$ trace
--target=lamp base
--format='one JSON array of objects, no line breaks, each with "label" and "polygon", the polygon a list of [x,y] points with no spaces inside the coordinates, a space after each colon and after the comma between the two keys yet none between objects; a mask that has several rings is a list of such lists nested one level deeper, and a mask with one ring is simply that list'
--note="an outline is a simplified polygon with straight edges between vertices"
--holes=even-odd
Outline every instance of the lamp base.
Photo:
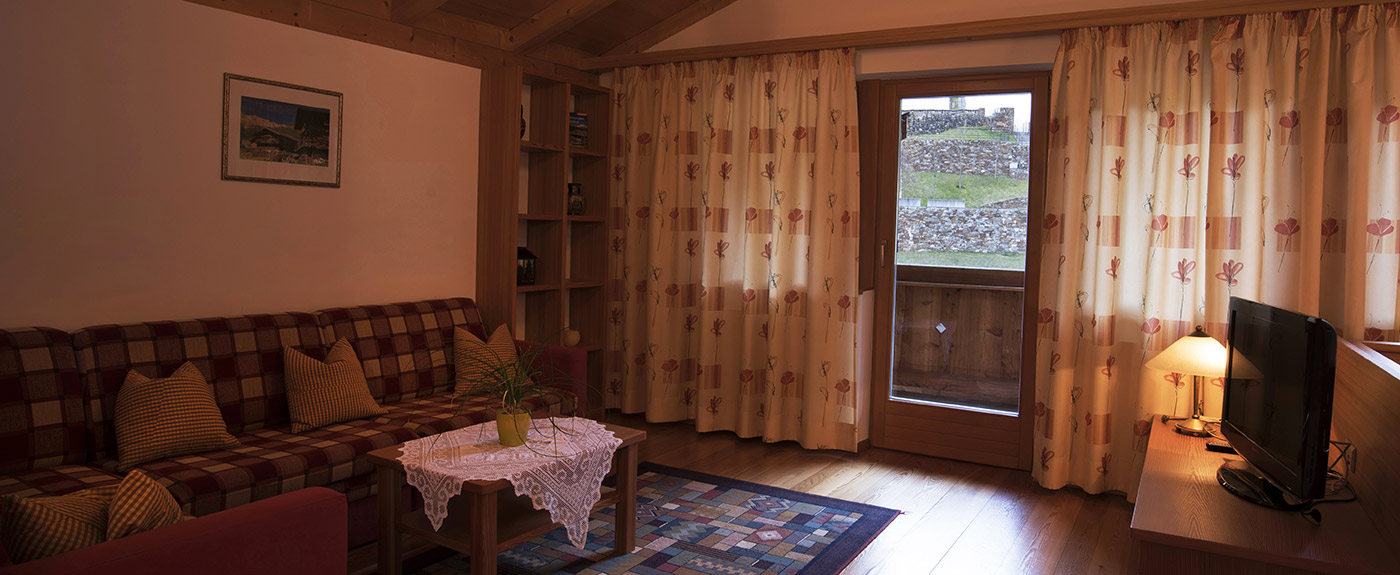
[{"label": "lamp base", "polygon": [[1205,424],[1201,419],[1193,417],[1182,421],[1176,424],[1175,431],[1178,433],[1191,436],[1204,437],[1211,435],[1205,426]]}]

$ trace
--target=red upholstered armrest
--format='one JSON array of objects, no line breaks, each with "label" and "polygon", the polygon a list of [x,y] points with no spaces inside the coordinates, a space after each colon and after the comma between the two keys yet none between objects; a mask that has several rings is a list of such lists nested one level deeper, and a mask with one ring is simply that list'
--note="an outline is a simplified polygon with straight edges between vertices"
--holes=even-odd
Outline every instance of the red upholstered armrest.
[{"label": "red upholstered armrest", "polygon": [[346,538],[347,507],[344,495],[326,488],[314,486],[161,528],[13,567],[6,575],[56,574],[149,575],[175,574],[224,575],[246,574],[267,575],[345,575],[347,568]]},{"label": "red upholstered armrest", "polygon": [[562,380],[558,386],[577,397],[578,414],[587,414],[587,352],[576,348],[536,343],[516,340],[517,350],[543,349],[531,367],[538,372],[542,372],[549,378]]}]

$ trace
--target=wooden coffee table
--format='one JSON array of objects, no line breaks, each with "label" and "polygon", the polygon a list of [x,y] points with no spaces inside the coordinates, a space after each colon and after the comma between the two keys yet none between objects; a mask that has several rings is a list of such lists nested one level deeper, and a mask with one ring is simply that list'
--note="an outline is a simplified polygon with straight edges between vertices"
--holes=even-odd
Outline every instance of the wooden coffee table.
[{"label": "wooden coffee table", "polygon": [[[402,569],[401,534],[408,533],[434,544],[469,554],[472,574],[493,574],[497,572],[496,559],[498,553],[559,527],[544,510],[534,510],[528,498],[515,496],[510,481],[464,481],[462,495],[451,499],[448,514],[440,530],[435,531],[422,510],[408,512],[403,509],[401,497],[385,495],[401,493],[405,480],[404,466],[398,461],[400,445],[371,451],[367,456],[378,469],[379,564],[378,573],[382,575],[400,575]],[[646,438],[646,432],[613,424],[603,423],[622,442],[614,456],[611,475],[616,475],[616,488],[603,487],[602,497],[594,507],[594,511],[616,504],[614,556],[629,553],[635,548],[638,447]]]}]

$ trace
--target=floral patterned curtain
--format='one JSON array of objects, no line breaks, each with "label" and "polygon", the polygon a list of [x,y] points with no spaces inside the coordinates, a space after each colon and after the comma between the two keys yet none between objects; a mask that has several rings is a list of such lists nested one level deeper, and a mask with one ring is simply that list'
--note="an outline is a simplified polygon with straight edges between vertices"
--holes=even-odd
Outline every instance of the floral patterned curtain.
[{"label": "floral patterned curtain", "polygon": [[[1047,488],[1076,484],[1091,493],[1119,489],[1134,497],[1152,414],[1189,414],[1190,377],[1143,368],[1145,361],[1200,324],[1218,340],[1227,334],[1228,297],[1237,296],[1324,317],[1349,339],[1397,338],[1397,236],[1394,223],[1400,203],[1400,15],[1392,4],[1069,31],[1064,32],[1053,74],[1051,136],[1036,385],[1035,478]],[[1224,381],[1215,378],[1206,387],[1205,414],[1219,416]]]},{"label": "floral patterned curtain", "polygon": [[796,440],[808,448],[856,449],[855,311],[858,232],[857,122],[853,54],[848,51],[823,51],[628,68],[615,72],[614,165],[611,293],[608,348],[615,371],[607,375],[606,405],[630,413],[645,411],[649,421],[695,420],[698,431],[727,430],[769,441]]}]

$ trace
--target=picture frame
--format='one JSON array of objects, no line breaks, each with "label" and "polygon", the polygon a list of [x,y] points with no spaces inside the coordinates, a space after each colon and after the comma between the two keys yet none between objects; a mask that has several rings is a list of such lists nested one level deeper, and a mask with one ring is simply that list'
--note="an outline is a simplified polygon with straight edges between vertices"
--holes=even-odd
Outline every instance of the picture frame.
[{"label": "picture frame", "polygon": [[226,73],[224,74],[221,179],[228,180],[340,188],[343,95],[338,92]]}]

